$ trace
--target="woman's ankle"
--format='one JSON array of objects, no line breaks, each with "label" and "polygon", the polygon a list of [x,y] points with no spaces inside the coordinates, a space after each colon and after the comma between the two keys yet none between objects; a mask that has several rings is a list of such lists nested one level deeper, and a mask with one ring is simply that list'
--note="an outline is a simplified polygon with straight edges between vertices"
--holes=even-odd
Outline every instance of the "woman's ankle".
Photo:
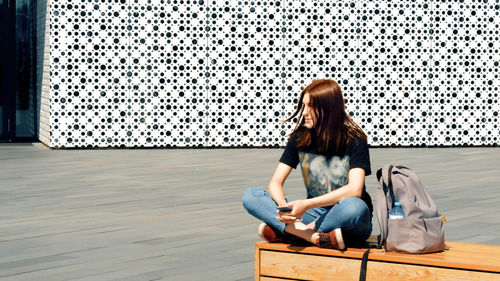
[{"label": "woman's ankle", "polygon": [[309,242],[310,242],[316,245],[319,245],[319,238],[320,236],[318,232],[316,232],[312,234]]}]

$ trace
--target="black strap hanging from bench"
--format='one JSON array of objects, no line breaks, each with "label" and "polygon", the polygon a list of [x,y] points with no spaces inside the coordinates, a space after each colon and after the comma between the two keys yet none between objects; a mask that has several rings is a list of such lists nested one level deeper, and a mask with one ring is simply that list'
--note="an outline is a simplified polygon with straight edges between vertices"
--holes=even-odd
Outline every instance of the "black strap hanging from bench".
[{"label": "black strap hanging from bench", "polygon": [[369,252],[370,251],[369,249],[365,251],[362,257],[361,267],[360,271],[360,275],[359,280],[361,281],[365,281],[366,279],[366,274],[367,264]]}]

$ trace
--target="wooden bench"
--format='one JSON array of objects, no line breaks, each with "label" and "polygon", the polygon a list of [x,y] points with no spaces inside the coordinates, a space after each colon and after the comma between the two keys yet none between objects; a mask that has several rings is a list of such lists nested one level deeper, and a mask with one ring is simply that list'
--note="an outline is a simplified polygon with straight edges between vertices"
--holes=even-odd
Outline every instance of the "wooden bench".
[{"label": "wooden bench", "polygon": [[[366,280],[382,280],[386,281],[397,280],[500,280],[500,246],[485,245],[453,242],[447,242],[445,252],[426,254],[410,254],[390,253],[380,249],[372,248],[368,256]],[[277,243],[257,242],[255,250],[255,280],[284,280],[288,279],[311,280],[359,280],[361,259],[367,248],[349,248],[344,252],[305,245],[294,245]]]}]

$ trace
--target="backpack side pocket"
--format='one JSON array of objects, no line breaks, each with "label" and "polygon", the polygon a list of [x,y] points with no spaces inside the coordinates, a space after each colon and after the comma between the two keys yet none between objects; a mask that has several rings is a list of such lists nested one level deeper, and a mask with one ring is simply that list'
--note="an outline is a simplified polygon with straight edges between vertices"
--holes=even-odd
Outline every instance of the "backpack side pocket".
[{"label": "backpack side pocket", "polygon": [[389,231],[386,243],[386,250],[391,251],[409,253],[423,253],[436,252],[444,250],[444,232],[442,218],[438,216],[439,217],[425,218],[406,218],[398,220],[388,220],[388,227]]}]

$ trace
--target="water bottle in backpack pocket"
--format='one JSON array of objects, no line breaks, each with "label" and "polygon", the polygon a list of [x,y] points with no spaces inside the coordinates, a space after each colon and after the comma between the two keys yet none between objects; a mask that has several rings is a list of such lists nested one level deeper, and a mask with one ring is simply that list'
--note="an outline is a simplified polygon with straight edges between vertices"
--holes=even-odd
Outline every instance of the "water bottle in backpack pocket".
[{"label": "water bottle in backpack pocket", "polygon": [[381,232],[379,239],[379,247],[385,246],[386,251],[391,251],[409,253],[424,253],[435,252],[444,250],[444,233],[442,217],[438,213],[435,203],[427,192],[414,172],[405,167],[400,166],[387,165],[377,171],[377,178],[378,182],[376,210]]},{"label": "water bottle in backpack pocket", "polygon": [[389,215],[389,220],[391,220],[397,219],[395,220],[403,219],[404,217],[404,212],[403,210],[400,202],[397,201],[394,203],[394,207],[390,210]]}]

